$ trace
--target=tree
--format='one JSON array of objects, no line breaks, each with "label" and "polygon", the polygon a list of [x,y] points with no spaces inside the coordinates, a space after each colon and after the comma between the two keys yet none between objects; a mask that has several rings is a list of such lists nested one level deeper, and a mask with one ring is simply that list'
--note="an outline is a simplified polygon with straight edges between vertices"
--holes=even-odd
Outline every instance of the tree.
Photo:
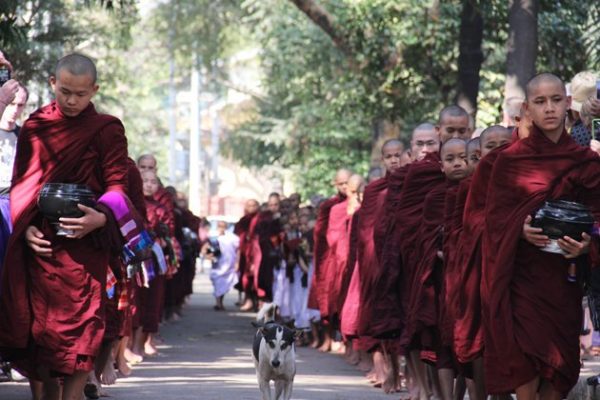
[{"label": "tree", "polygon": [[484,29],[484,24],[481,7],[473,0],[463,0],[463,6],[461,16],[461,22],[459,38],[458,77],[458,87],[455,102],[461,106],[474,116],[477,110],[477,99],[479,91],[480,75],[480,71],[484,58],[482,49],[482,45]]},{"label": "tree", "polygon": [[509,0],[509,38],[507,44],[506,72],[505,99],[514,98],[524,98],[525,94],[525,84],[535,75],[538,44],[538,0]]}]

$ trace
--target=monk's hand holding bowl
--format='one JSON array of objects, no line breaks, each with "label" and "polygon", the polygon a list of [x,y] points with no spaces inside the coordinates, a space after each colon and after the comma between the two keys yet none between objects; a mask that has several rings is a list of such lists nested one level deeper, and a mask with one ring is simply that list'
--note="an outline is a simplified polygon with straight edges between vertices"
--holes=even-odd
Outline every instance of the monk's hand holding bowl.
[{"label": "monk's hand holding bowl", "polygon": [[544,229],[531,226],[532,218],[531,216],[527,216],[523,226],[522,235],[523,238],[530,243],[538,247],[543,247],[547,246],[550,242],[550,238],[542,233]]},{"label": "monk's hand holding bowl", "polygon": [[590,143],[590,148],[597,153],[600,154],[600,141],[593,139]]},{"label": "monk's hand holding bowl", "polygon": [[25,238],[28,245],[38,256],[48,257],[52,256],[52,252],[51,243],[45,239],[43,234],[37,227],[33,226],[28,226],[25,232]]},{"label": "monk's hand holding bowl", "polygon": [[559,246],[565,253],[565,258],[570,259],[576,258],[588,252],[591,241],[591,236],[586,233],[582,233],[582,241],[578,241],[568,236],[564,236],[564,238],[556,240]]},{"label": "monk's hand holding bowl", "polygon": [[91,232],[106,225],[106,216],[93,208],[78,204],[78,208],[85,214],[81,217],[77,218],[60,218],[60,228],[67,230],[71,230],[73,233],[65,237],[79,239],[84,237]]}]

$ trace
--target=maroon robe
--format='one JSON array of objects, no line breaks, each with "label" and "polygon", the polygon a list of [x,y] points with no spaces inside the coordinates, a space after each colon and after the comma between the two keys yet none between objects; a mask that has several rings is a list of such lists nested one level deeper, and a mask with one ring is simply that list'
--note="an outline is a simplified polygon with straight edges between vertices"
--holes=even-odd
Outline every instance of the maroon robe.
[{"label": "maroon robe", "polygon": [[[481,290],[483,325],[485,342],[484,363],[487,390],[492,394],[508,392],[538,376],[550,381],[555,390],[565,396],[577,381],[580,367],[579,352],[579,337],[582,321],[582,291],[580,285],[567,281],[569,261],[559,254],[546,253],[521,238],[524,220],[542,206],[545,200],[558,198],[580,202],[587,205],[599,218],[600,190],[600,157],[590,149],[579,147],[565,131],[555,144],[534,126],[528,138],[522,139],[501,152],[494,163],[488,190],[482,248],[483,261]],[[598,238],[594,238],[589,259],[593,266],[598,264]]]},{"label": "maroon robe", "polygon": [[[412,273],[412,282],[407,282],[408,292],[408,303],[405,311],[406,319],[406,325],[401,342],[402,346],[406,349],[420,349],[424,358],[432,362],[436,361],[436,353],[441,345],[439,337],[438,321],[439,317],[439,298],[442,290],[443,262],[438,256],[438,251],[442,251],[442,230],[444,219],[444,204],[449,186],[455,186],[455,182],[438,181],[424,198],[418,233],[415,237],[413,245],[417,248],[412,254],[412,260],[408,260],[405,265],[415,269]],[[413,267],[409,266],[414,261]]]},{"label": "maroon robe", "polygon": [[[158,268],[158,263],[154,259],[154,269],[155,277],[149,281],[149,287],[144,287],[140,289],[141,303],[141,322],[144,332],[149,333],[154,333],[158,332],[159,324],[161,319],[165,298],[165,275],[161,274]],[[148,224],[148,229],[155,238],[164,238],[170,234],[174,229],[174,222],[173,215],[163,206],[152,198],[146,196],[146,204]]]},{"label": "maroon robe", "polygon": [[331,208],[326,237],[328,246],[331,252],[331,262],[327,271],[325,277],[327,283],[323,286],[326,292],[324,298],[326,302],[318,304],[320,307],[321,317],[326,318],[333,319],[337,321],[341,310],[340,305],[340,298],[342,290],[342,285],[346,271],[348,256],[350,248],[350,233],[352,216],[348,214],[348,200],[344,200]]},{"label": "maroon robe", "polygon": [[[270,210],[259,213],[255,231],[255,239],[258,243],[258,251],[260,254],[260,261],[258,264],[258,269],[254,275],[254,285],[258,297],[267,301],[272,301],[273,297],[273,289],[274,269],[282,267],[281,263],[283,259],[282,248],[283,233],[279,218],[274,215]],[[257,251],[256,246],[252,251]]]},{"label": "maroon robe", "polygon": [[246,214],[237,222],[234,228],[234,232],[239,238],[239,249],[238,284],[236,284],[236,288],[240,291],[246,291],[250,280],[248,277],[249,269],[251,265],[250,259],[247,255],[250,245],[250,227],[253,219],[256,214]]},{"label": "maroon robe", "polygon": [[[361,308],[358,332],[361,337],[369,337],[378,336],[395,330],[398,325],[396,320],[384,318],[373,318],[377,315],[385,316],[392,308],[393,312],[398,308],[390,304],[396,302],[398,298],[396,282],[400,275],[399,253],[389,254],[389,250],[395,250],[399,247],[395,244],[400,227],[395,218],[404,181],[410,166],[406,166],[377,181],[379,185],[374,186],[368,185],[365,190],[364,203],[371,204],[371,198],[377,195],[376,200],[377,206],[374,212],[372,242],[374,257],[369,257],[369,252],[365,249],[365,260],[359,254],[359,265],[361,277]],[[368,231],[360,241],[360,245],[368,246]],[[384,270],[383,260],[385,247],[387,263]],[[390,284],[386,287],[382,287],[386,282]],[[366,210],[372,210],[368,205]]]},{"label": "maroon robe", "polygon": [[[122,124],[114,117],[97,113],[92,104],[76,117],[65,117],[54,102],[33,113],[22,128],[17,146],[11,193],[11,214],[14,230],[10,239],[1,280],[0,315],[0,347],[5,358],[21,359],[14,365],[29,377],[37,378],[36,367],[43,364],[55,373],[72,374],[77,370],[91,370],[93,357],[98,353],[104,332],[104,313],[102,302],[110,253],[121,249],[110,249],[108,234],[114,230],[107,226],[92,233],[81,239],[71,239],[57,236],[54,229],[40,213],[37,204],[37,196],[42,186],[48,182],[87,184],[97,196],[109,191],[118,191],[125,194],[127,190],[127,144]],[[52,244],[53,252],[52,257],[39,257],[28,248],[23,237],[28,225],[36,225]]]},{"label": "maroon robe", "polygon": [[406,320],[406,314],[409,304],[418,260],[414,255],[418,242],[418,233],[423,211],[424,200],[429,192],[446,179],[441,171],[441,165],[438,153],[430,153],[422,160],[409,165],[408,172],[404,180],[394,219],[396,229],[391,239],[386,241],[383,249],[382,262],[382,272],[375,290],[376,294],[384,299],[376,302],[380,307],[372,316],[372,325],[376,327],[385,327],[388,331],[376,332],[376,336],[387,337],[403,337]]},{"label": "maroon robe", "polygon": [[308,308],[315,309],[320,309],[320,303],[325,304],[326,273],[328,265],[331,261],[331,257],[326,238],[330,212],[332,207],[345,199],[345,197],[338,194],[325,201],[320,205],[316,223],[314,229],[313,235],[314,239],[314,272],[309,293]]}]

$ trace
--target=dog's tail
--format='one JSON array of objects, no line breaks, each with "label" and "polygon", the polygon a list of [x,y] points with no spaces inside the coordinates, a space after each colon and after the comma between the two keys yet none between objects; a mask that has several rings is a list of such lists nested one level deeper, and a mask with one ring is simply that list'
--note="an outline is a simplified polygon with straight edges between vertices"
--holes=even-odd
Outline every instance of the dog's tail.
[{"label": "dog's tail", "polygon": [[265,303],[261,308],[256,317],[256,321],[264,323],[276,321],[275,320],[278,309],[277,303]]}]

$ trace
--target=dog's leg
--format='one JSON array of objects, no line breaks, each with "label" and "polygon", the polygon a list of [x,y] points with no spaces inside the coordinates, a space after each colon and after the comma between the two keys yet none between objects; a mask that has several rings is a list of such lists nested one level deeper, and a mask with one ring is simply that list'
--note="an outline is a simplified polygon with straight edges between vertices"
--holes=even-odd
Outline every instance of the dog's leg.
[{"label": "dog's leg", "polygon": [[284,386],[283,399],[281,400],[290,400],[292,395],[293,383],[293,378],[292,380],[286,381],[284,382]]},{"label": "dog's leg", "polygon": [[281,398],[282,393],[284,393],[284,389],[285,387],[286,381],[280,380],[276,380],[275,383],[275,400],[280,400]]},{"label": "dog's leg", "polygon": [[269,380],[261,379],[259,381],[259,387],[261,391],[262,395],[262,400],[272,400],[271,395],[270,384]]}]

